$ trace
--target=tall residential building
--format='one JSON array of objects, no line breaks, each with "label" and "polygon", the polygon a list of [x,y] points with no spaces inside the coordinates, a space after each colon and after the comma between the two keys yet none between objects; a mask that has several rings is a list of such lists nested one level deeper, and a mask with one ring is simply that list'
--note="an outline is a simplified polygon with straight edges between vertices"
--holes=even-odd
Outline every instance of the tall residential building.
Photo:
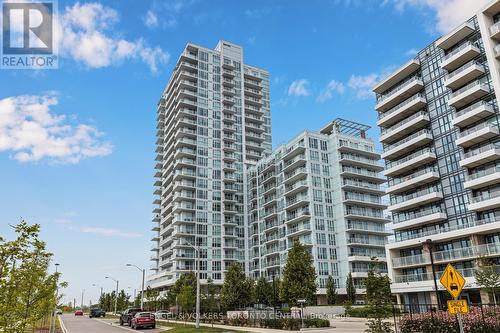
[{"label": "tall residential building", "polygon": [[271,152],[271,127],[269,97],[269,81],[267,71],[244,64],[243,50],[240,46],[221,40],[214,50],[188,43],[180,56],[169,82],[162,95],[157,108],[156,173],[153,228],[152,265],[153,275],[149,277],[148,286],[160,289],[172,285],[182,273],[194,270],[196,254],[193,245],[199,248],[202,283],[210,277],[217,283],[221,283],[226,269],[235,261],[246,263],[245,243],[247,230],[245,192],[245,168]]},{"label": "tall residential building", "polygon": [[[401,67],[374,88],[377,98],[376,107],[384,150],[382,157],[386,162],[385,174],[388,178],[389,209],[393,217],[394,241],[387,246],[389,271],[393,282],[392,289],[402,304],[438,303],[434,285],[430,253],[432,253],[437,280],[448,263],[452,263],[467,280],[462,296],[473,302],[486,301],[484,293],[479,291],[473,273],[479,256],[487,256],[493,265],[500,265],[500,141],[498,116],[499,112],[496,93],[500,92],[500,45],[500,1],[494,1],[451,32],[421,50],[416,57]],[[444,294],[439,286],[440,299]]]},{"label": "tall residential building", "polygon": [[347,274],[351,272],[359,293],[363,292],[363,280],[367,275],[368,265],[372,257],[377,257],[381,263],[381,270],[386,273],[385,253],[386,235],[385,224],[390,221],[382,214],[386,207],[380,199],[384,192],[379,185],[386,181],[379,172],[384,169],[379,162],[380,156],[374,149],[374,142],[365,136],[369,126],[337,118],[318,132],[305,131],[286,144],[278,147],[273,153],[248,170],[249,273],[252,278],[263,276],[269,280],[281,276],[288,252],[296,239],[307,246],[314,259],[314,264],[318,277],[318,303],[325,303],[327,276],[332,275],[341,294],[345,294],[345,282]]}]

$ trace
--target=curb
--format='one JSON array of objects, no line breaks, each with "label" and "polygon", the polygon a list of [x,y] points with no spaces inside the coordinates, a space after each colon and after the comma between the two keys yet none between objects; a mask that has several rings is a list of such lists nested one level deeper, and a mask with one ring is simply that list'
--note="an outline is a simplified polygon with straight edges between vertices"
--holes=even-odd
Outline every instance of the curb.
[{"label": "curb", "polygon": [[58,318],[61,328],[63,332],[64,333],[69,333],[61,317],[61,316],[58,315]]}]

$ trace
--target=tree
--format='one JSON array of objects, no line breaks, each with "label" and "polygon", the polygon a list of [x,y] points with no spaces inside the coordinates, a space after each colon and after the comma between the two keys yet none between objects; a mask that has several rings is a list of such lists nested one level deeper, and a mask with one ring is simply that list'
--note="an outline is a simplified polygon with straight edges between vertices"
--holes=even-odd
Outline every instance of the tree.
[{"label": "tree", "polygon": [[387,275],[381,275],[379,268],[380,263],[377,260],[372,258],[372,262],[370,264],[366,280],[365,278],[366,295],[366,299],[368,311],[368,315],[371,319],[365,324],[369,327],[365,332],[372,333],[388,333],[392,332],[392,324],[389,322],[385,322],[382,320],[391,314],[392,296],[390,286],[390,280]]},{"label": "tree", "polygon": [[151,288],[148,286],[145,294],[147,302],[145,302],[146,307],[151,311],[156,311],[158,306],[158,301],[159,291],[156,289]]},{"label": "tree", "polygon": [[31,331],[36,323],[50,315],[61,299],[61,295],[56,298],[56,291],[58,287],[64,287],[68,284],[59,282],[60,273],[49,274],[48,270],[52,259],[52,254],[47,252],[45,243],[39,239],[40,226],[36,224],[30,225],[22,219],[19,224],[12,226],[17,238],[9,242],[0,236],[0,332],[9,333]]},{"label": "tree", "polygon": [[327,298],[327,304],[332,305],[336,304],[337,302],[337,292],[334,280],[332,276],[329,276],[327,282],[326,286]]},{"label": "tree", "polygon": [[204,296],[203,299],[203,307],[202,307],[204,312],[209,312],[211,313],[216,311],[217,309],[217,287],[213,282],[212,278],[208,278],[207,283],[203,289]]},{"label": "tree", "polygon": [[178,303],[181,308],[183,312],[193,312],[195,304],[196,298],[196,292],[192,286],[190,285],[184,285],[181,290],[177,297]]},{"label": "tree", "polygon": [[477,284],[483,288],[488,293],[488,297],[493,299],[494,304],[496,305],[496,295],[500,290],[500,272],[498,272],[495,266],[489,259],[483,257],[478,259],[478,269],[474,270],[474,275],[476,279]]},{"label": "tree", "polygon": [[347,299],[347,303],[350,305],[354,304],[356,299],[356,291],[353,280],[351,272],[349,272],[346,281],[346,287]]},{"label": "tree", "polygon": [[192,286],[193,290],[196,290],[196,280],[197,282],[196,276],[194,272],[188,272],[190,273],[185,273],[181,275],[177,281],[174,284],[168,291],[167,296],[167,300],[168,304],[178,304],[178,299],[177,301],[178,296],[186,285]]},{"label": "tree", "polygon": [[292,306],[297,306],[297,299],[305,299],[307,303],[312,304],[315,300],[315,294],[317,289],[316,280],[316,275],[311,254],[296,240],[288,253],[288,257],[283,272],[283,277],[280,288],[280,298],[285,302]]},{"label": "tree", "polygon": [[251,303],[251,290],[249,290],[249,283],[239,263],[234,263],[229,266],[228,272],[226,274],[223,285],[221,291],[220,299],[222,307],[227,310],[234,310],[245,306]]},{"label": "tree", "polygon": [[261,276],[257,281],[257,282],[255,286],[255,299],[256,303],[261,304],[268,306],[272,305],[273,303],[273,288],[272,284],[267,281],[265,277]]}]

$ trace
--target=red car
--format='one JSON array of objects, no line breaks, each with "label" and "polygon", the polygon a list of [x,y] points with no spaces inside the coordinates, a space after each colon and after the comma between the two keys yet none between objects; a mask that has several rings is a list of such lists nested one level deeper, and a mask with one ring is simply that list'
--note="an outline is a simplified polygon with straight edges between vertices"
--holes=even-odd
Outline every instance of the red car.
[{"label": "red car", "polygon": [[83,311],[81,310],[76,310],[74,313],[75,316],[83,316]]},{"label": "red car", "polygon": [[153,313],[147,312],[137,312],[133,318],[132,318],[130,326],[134,329],[150,327],[150,328],[154,328],[156,327],[155,316]]}]

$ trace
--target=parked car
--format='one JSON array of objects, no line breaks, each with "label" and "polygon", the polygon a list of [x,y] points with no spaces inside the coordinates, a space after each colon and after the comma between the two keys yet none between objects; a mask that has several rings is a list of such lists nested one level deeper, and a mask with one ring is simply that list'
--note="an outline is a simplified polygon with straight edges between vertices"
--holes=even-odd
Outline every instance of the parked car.
[{"label": "parked car", "polygon": [[57,309],[56,311],[56,315],[62,315],[63,313],[61,309]]},{"label": "parked car", "polygon": [[119,322],[122,327],[125,323],[131,326],[131,322],[136,313],[141,312],[143,312],[141,308],[129,308],[120,314],[120,317]]},{"label": "parked car", "polygon": [[91,308],[89,314],[89,318],[98,317],[105,317],[105,311],[103,309],[97,308]]},{"label": "parked car", "polygon": [[142,328],[153,328],[153,330],[156,326],[155,314],[150,312],[139,312],[135,314],[135,315],[132,319],[130,324],[131,328],[135,329]]},{"label": "parked car", "polygon": [[74,313],[75,316],[83,316],[83,311],[81,310],[76,310]]},{"label": "parked car", "polygon": [[171,316],[171,312],[167,310],[158,310],[155,314],[155,318],[158,319],[167,319]]}]

